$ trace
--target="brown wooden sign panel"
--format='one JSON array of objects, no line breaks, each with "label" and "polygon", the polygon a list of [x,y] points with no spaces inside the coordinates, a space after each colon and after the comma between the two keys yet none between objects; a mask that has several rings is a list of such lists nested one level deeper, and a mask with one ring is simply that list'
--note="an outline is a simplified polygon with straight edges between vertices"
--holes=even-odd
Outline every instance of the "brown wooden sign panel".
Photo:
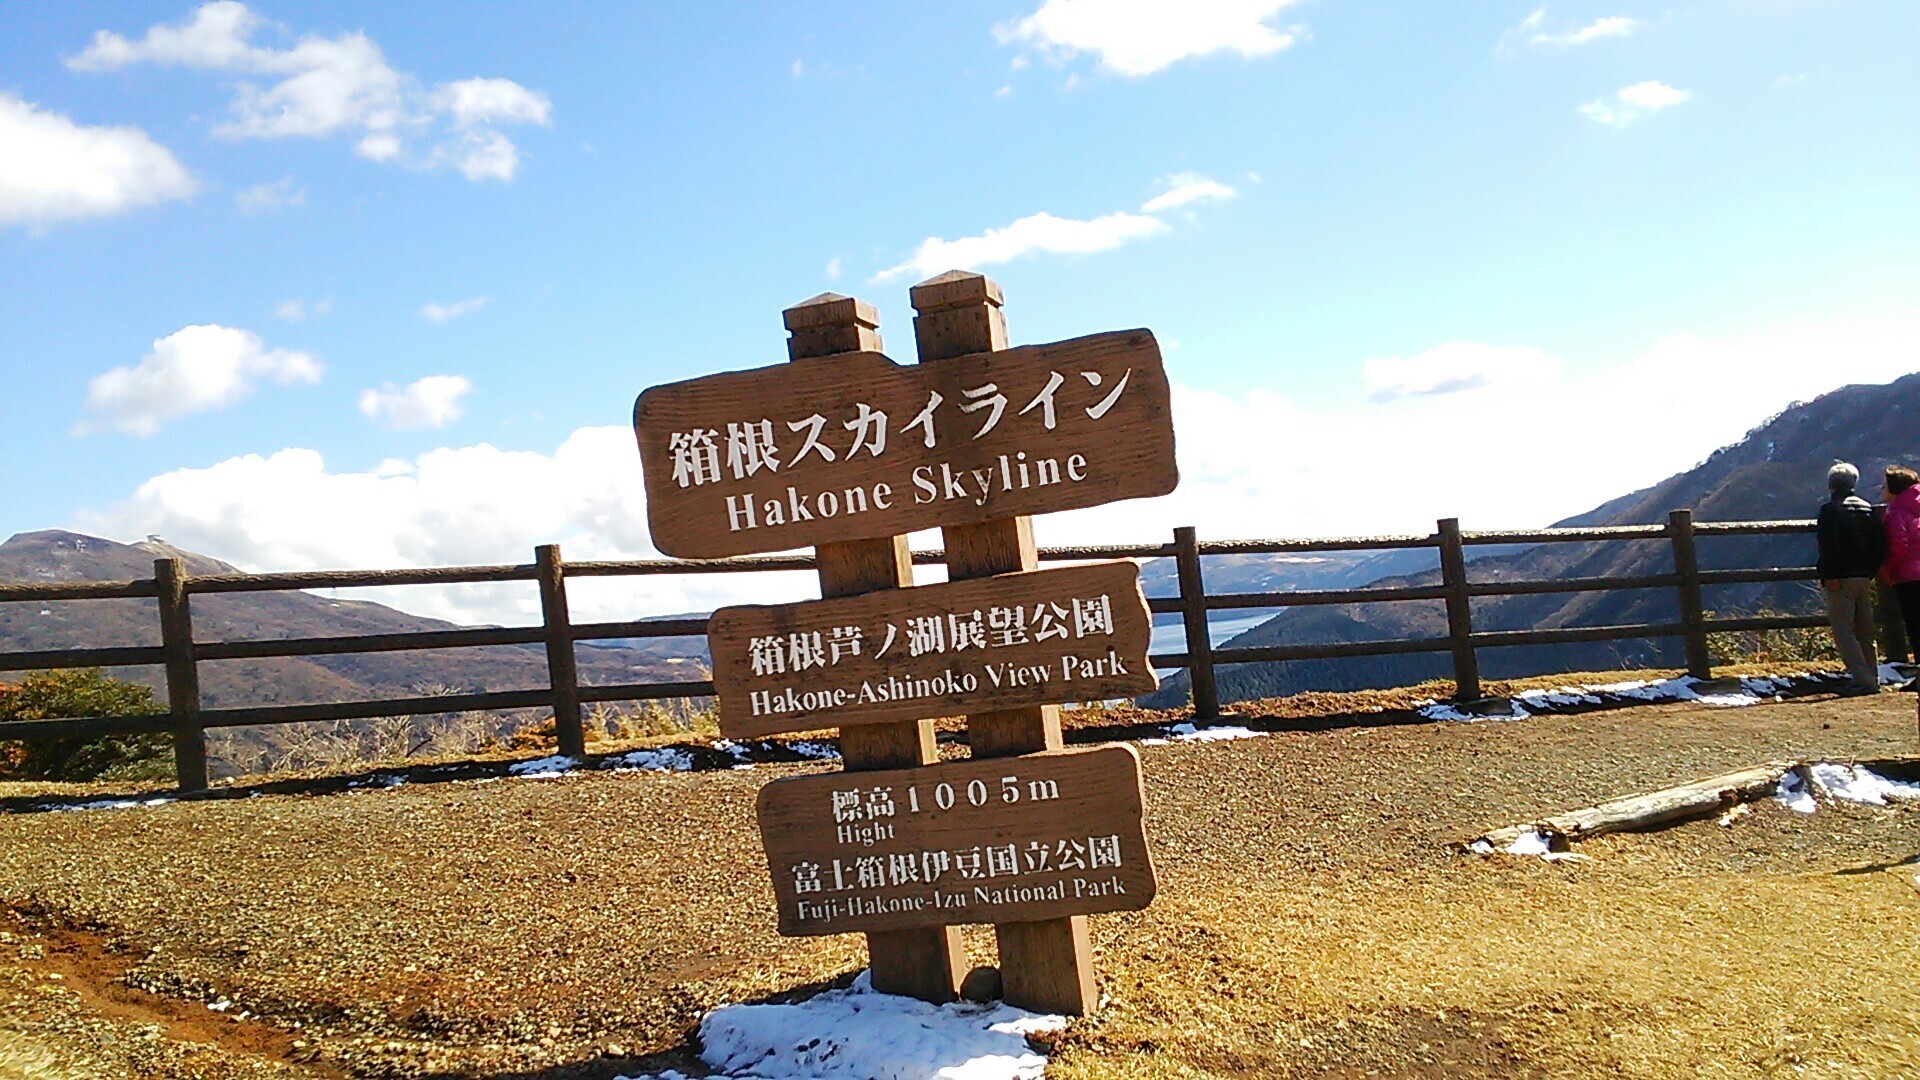
[{"label": "brown wooden sign panel", "polygon": [[654,387],[640,395],[634,412],[653,543],[666,556],[715,559],[1080,508],[1170,492],[1177,482],[1168,386],[1157,342],[1142,328],[913,365],[898,365],[880,353],[865,352],[727,373]]},{"label": "brown wooden sign panel", "polygon": [[1147,907],[1156,892],[1156,878],[1145,840],[1139,760],[1132,746],[1117,745],[956,762],[905,770],[826,774],[773,781],[760,791],[757,814],[776,896],[781,935],[806,936],[956,924],[1026,922]]},{"label": "brown wooden sign panel", "polygon": [[726,607],[711,616],[708,637],[722,733],[734,739],[829,727],[950,716],[1005,708],[1134,696],[1158,687],[1147,659],[1152,620],[1132,562],[1116,561],[1010,574],[787,605]]}]

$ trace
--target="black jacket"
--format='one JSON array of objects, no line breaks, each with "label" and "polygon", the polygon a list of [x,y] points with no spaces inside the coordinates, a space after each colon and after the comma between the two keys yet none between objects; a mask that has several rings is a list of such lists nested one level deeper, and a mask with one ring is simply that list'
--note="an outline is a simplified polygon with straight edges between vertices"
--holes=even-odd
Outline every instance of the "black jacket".
[{"label": "black jacket", "polygon": [[1817,527],[1819,550],[1817,567],[1820,579],[1871,578],[1879,571],[1885,552],[1884,528],[1874,507],[1858,496],[1850,492],[1844,495],[1837,494],[1820,508]]}]

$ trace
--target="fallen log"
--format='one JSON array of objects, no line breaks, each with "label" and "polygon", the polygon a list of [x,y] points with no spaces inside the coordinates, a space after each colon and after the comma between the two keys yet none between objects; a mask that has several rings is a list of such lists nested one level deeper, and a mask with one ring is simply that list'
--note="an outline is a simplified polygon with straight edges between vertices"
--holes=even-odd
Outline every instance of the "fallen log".
[{"label": "fallen log", "polygon": [[[1502,850],[1527,833],[1542,833],[1556,850],[1564,850],[1568,842],[1614,832],[1642,830],[1677,821],[1720,813],[1735,804],[1771,794],[1787,771],[1804,767],[1800,763],[1778,760],[1650,793],[1625,797],[1531,822],[1490,831],[1475,839]],[[1470,847],[1475,840],[1461,846]]]}]

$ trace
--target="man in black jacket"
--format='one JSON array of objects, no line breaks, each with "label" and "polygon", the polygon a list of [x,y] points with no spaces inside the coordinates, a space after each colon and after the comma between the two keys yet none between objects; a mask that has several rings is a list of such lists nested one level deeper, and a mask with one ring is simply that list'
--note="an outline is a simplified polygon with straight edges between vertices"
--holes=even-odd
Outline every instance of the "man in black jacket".
[{"label": "man in black jacket", "polygon": [[1828,472],[1829,500],[1821,506],[1818,517],[1818,569],[1832,631],[1840,654],[1854,682],[1843,694],[1873,694],[1879,691],[1878,669],[1874,652],[1874,608],[1871,586],[1880,568],[1885,548],[1884,530],[1871,504],[1854,493],[1860,473],[1853,465],[1839,461]]}]

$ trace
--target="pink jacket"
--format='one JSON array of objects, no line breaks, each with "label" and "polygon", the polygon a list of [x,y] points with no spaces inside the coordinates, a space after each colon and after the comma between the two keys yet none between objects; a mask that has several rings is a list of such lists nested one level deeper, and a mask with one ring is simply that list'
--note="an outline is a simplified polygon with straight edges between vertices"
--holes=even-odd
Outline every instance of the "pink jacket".
[{"label": "pink jacket", "polygon": [[1914,486],[1888,501],[1885,516],[1885,525],[1887,537],[1887,552],[1883,568],[1888,580],[1896,584],[1920,580],[1920,486]]}]

